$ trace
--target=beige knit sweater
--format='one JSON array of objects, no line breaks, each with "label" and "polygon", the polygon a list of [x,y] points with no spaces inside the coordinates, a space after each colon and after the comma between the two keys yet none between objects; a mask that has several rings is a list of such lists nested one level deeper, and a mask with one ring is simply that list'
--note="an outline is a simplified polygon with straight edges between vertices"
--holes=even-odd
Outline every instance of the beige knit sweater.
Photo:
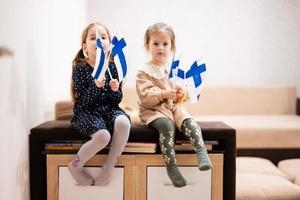
[{"label": "beige knit sweater", "polygon": [[137,74],[136,83],[136,88],[139,99],[138,103],[139,105],[139,116],[142,122],[147,125],[156,119],[162,117],[167,117],[174,121],[176,126],[180,130],[181,125],[184,119],[191,118],[191,115],[183,108],[181,104],[175,104],[172,100],[163,98],[167,90],[170,90],[173,86],[172,82],[168,78],[168,72],[164,69],[159,69],[146,64],[142,69],[138,70]]}]

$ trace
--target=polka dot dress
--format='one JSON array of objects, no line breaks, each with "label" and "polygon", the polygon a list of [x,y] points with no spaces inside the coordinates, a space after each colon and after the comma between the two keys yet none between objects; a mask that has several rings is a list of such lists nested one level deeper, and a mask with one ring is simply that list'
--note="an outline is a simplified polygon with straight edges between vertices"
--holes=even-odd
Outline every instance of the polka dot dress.
[{"label": "polka dot dress", "polygon": [[[92,76],[93,68],[87,63],[82,64],[77,64],[73,71],[72,77],[74,85],[75,95],[77,97],[74,106],[74,115],[71,121],[72,126],[81,134],[88,136],[96,132],[101,129],[105,129],[112,133],[113,131],[114,122],[117,116],[121,115],[125,115],[128,117],[122,109],[117,105],[121,102],[122,96],[121,83],[118,91],[114,92],[110,89],[109,85],[110,77],[107,71],[104,77],[106,77],[105,86],[98,88],[96,85]],[[109,63],[109,69],[114,79],[118,79],[117,71],[114,63]]]}]

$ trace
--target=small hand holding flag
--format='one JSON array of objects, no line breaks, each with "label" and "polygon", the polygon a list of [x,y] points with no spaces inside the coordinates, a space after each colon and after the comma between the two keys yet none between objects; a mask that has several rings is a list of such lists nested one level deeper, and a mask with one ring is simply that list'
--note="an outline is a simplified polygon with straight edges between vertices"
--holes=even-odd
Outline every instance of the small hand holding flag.
[{"label": "small hand holding flag", "polygon": [[172,83],[173,81],[174,87],[174,88],[178,94],[181,94],[181,96],[177,98],[174,102],[177,103],[184,103],[187,99],[187,93],[185,89],[184,90],[185,82],[185,73],[181,68],[180,70],[179,65],[180,61],[179,56],[174,56],[172,60],[171,66],[169,71],[169,78]]},{"label": "small hand holding flag", "polygon": [[187,88],[189,99],[190,102],[193,103],[197,102],[199,99],[200,94],[201,90],[202,80],[202,76],[200,75],[206,71],[206,67],[205,63],[201,63],[200,60],[196,60],[190,67],[186,72],[183,70],[179,68],[180,59],[174,57],[172,61],[170,69],[169,78],[174,84],[182,86]]}]

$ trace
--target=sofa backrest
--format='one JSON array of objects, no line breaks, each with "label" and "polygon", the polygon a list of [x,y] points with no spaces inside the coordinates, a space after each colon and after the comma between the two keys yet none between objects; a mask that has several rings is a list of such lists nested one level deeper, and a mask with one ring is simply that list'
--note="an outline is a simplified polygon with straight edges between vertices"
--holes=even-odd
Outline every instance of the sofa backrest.
[{"label": "sofa backrest", "polygon": [[199,102],[193,105],[187,104],[186,107],[192,114],[212,114],[210,115],[243,114],[269,115],[278,114],[296,114],[296,86],[217,86],[215,87],[209,87],[203,88],[200,98]]},{"label": "sofa backrest", "polygon": [[[185,103],[184,106],[191,115],[207,115],[248,114],[264,115],[279,114],[296,114],[296,86],[215,86],[203,87],[199,102],[193,104]],[[138,110],[138,97],[134,87],[128,87],[123,89],[123,98],[122,102],[128,109]],[[72,114],[73,103],[70,101],[61,101],[56,103],[55,108],[55,119],[68,119]]]},{"label": "sofa backrest", "polygon": [[[185,103],[184,106],[192,115],[201,114],[215,114],[219,115],[234,114],[261,114],[265,115],[272,114],[296,114],[296,87],[292,86],[213,86],[209,86],[202,89],[200,101],[194,104]],[[138,97],[134,88],[127,88],[124,92],[123,102],[131,108],[138,109],[137,104]]]}]

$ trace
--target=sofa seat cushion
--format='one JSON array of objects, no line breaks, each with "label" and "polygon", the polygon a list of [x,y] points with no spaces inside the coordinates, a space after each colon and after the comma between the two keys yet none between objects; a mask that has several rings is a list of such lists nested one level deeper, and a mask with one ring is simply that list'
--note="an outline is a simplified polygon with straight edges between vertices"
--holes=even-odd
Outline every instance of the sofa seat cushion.
[{"label": "sofa seat cushion", "polygon": [[[55,120],[51,121],[47,121],[31,129],[31,135],[42,135],[47,140],[56,141],[77,140],[89,140],[90,138],[86,136],[85,137],[77,133],[71,125],[70,120]],[[131,125],[129,138],[128,141],[131,142],[144,142],[159,143],[159,136],[157,131],[139,123],[132,123]],[[230,131],[232,131],[232,129],[223,123],[219,122],[197,122],[202,129],[203,137],[204,140],[215,140],[215,135],[222,134],[226,138],[230,138],[233,136],[230,134],[226,134]],[[187,140],[185,136],[177,131],[176,134],[176,139],[181,140]],[[235,142],[234,139],[232,146]]]},{"label": "sofa seat cushion", "polygon": [[237,173],[236,192],[236,199],[239,200],[300,200],[300,187],[294,184],[284,177],[264,174],[246,173]]},{"label": "sofa seat cushion", "polygon": [[281,171],[270,161],[266,159],[253,157],[237,157],[236,162],[236,199],[239,200],[294,200],[300,200],[300,187],[296,185],[289,181],[286,175]]},{"label": "sofa seat cushion", "polygon": [[239,173],[253,173],[258,174],[271,175],[280,176],[286,178],[288,177],[281,171],[269,160],[263,158],[253,157],[237,157],[236,160],[236,172]]},{"label": "sofa seat cushion", "polygon": [[[87,136],[82,136],[81,134],[77,133],[75,129],[71,126],[70,120],[54,120],[52,121],[48,121],[41,124],[31,129],[31,134],[38,134],[36,135],[43,134],[49,136],[49,140],[51,138],[56,138],[57,141],[63,140],[87,140],[91,139]],[[154,130],[147,127],[136,123],[132,123],[130,131],[129,142],[158,142],[158,133]]]},{"label": "sofa seat cushion", "polygon": [[294,115],[199,115],[194,117],[195,119],[201,121],[221,121],[232,127],[236,129],[237,137],[237,148],[241,149],[246,148],[299,148],[300,144],[300,116]]},{"label": "sofa seat cushion", "polygon": [[296,182],[296,177],[297,179],[298,185],[300,182],[300,158],[298,159],[289,159],[283,160],[278,163],[278,168],[284,172],[291,181]]}]

